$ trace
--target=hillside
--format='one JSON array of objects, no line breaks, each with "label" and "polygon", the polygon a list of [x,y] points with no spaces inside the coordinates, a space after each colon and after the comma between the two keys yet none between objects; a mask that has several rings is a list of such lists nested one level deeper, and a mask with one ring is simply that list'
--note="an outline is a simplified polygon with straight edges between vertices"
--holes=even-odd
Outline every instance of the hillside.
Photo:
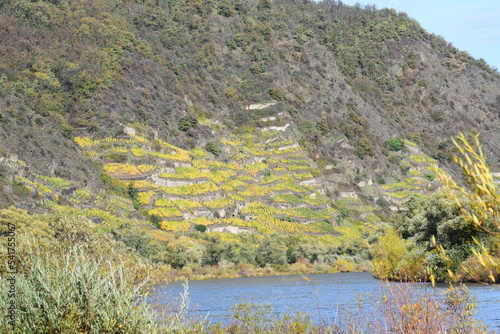
[{"label": "hillside", "polygon": [[[72,1],[1,1],[0,5],[0,177],[1,207],[16,206],[38,213],[56,204],[72,207],[110,231],[132,225],[147,230],[186,234],[204,226],[210,231],[267,234],[273,232],[302,233],[326,243],[340,244],[341,228],[373,227],[412,196],[427,193],[440,186],[429,168],[436,163],[450,172],[451,138],[460,131],[479,131],[492,167],[498,169],[500,161],[500,77],[496,71],[435,35],[429,34],[405,14],[388,9],[350,7],[337,2],[245,0],[136,2],[112,0]],[[149,231],[161,241],[167,235]]]}]

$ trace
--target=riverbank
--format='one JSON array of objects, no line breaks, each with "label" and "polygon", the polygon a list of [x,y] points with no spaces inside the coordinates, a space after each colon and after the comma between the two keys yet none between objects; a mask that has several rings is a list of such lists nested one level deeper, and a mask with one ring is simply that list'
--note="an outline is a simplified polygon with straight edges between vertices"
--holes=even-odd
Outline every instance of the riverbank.
[{"label": "riverbank", "polygon": [[341,266],[337,265],[331,266],[320,263],[311,263],[306,260],[299,260],[298,262],[288,265],[268,265],[261,267],[249,264],[240,264],[236,265],[232,263],[224,261],[218,265],[214,266],[187,266],[181,269],[163,268],[158,271],[155,275],[154,283],[167,282],[182,282],[187,279],[191,281],[218,279],[245,278],[252,277],[279,276],[283,276],[307,274],[316,274],[371,271],[372,267],[369,262],[365,262],[357,264],[347,262]]}]

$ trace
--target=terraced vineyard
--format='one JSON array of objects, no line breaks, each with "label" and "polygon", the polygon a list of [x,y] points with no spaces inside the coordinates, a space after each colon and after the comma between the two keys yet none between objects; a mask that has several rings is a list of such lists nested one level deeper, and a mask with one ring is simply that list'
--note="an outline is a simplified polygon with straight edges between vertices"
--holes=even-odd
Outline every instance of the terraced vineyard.
[{"label": "terraced vineyard", "polygon": [[[53,202],[77,208],[94,221],[111,229],[130,224],[130,218],[136,218],[136,224],[147,225],[152,222],[166,231],[189,232],[197,225],[204,225],[213,231],[269,233],[275,231],[290,233],[302,232],[307,234],[325,236],[338,233],[340,226],[374,226],[381,221],[379,210],[384,206],[397,211],[403,202],[413,197],[431,192],[440,186],[431,167],[437,162],[421,152],[416,144],[405,140],[406,152],[390,152],[394,159],[398,160],[407,177],[380,181],[376,184],[372,181],[359,183],[359,191],[348,191],[325,194],[323,171],[293,139],[289,129],[278,131],[263,127],[257,132],[237,135],[224,133],[216,122],[204,121],[219,135],[218,149],[223,155],[216,156],[208,150],[198,147],[187,151],[159,139],[152,139],[136,134],[115,138],[92,139],[85,137],[75,138],[83,153],[94,160],[101,168],[101,178],[108,188],[97,193],[92,193],[63,178],[17,173],[16,182],[23,185],[32,196],[48,203]],[[24,170],[23,162],[17,160],[10,163],[20,171]],[[364,195],[363,201],[357,195]]]},{"label": "terraced vineyard", "polygon": [[[221,156],[216,156],[207,149],[197,147],[191,150],[182,149],[160,139],[146,138],[136,128],[132,134],[117,138],[92,139],[85,137],[74,138],[84,153],[101,167],[101,178],[108,187],[97,193],[92,193],[63,178],[17,173],[16,181],[37,197],[46,202],[73,206],[98,223],[111,229],[130,224],[130,218],[136,218],[134,224],[145,225],[152,223],[167,231],[190,232],[198,225],[206,225],[210,231],[249,232],[269,233],[274,231],[325,236],[337,234],[340,226],[376,226],[381,220],[379,210],[384,206],[396,211],[407,199],[436,190],[440,186],[431,167],[437,162],[422,152],[416,144],[405,140],[406,152],[391,152],[392,158],[398,159],[406,178],[361,182],[357,191],[349,190],[326,194],[323,186],[325,182],[322,168],[313,161],[295,140],[289,127],[262,127],[253,133],[235,134],[225,133],[217,122],[203,121],[204,125],[211,128],[220,140],[217,144]],[[12,161],[18,170],[23,171],[23,161]]]},{"label": "terraced vineyard", "polygon": [[304,232],[312,234],[328,234],[334,232],[333,228],[338,214],[320,187],[318,166],[307,155],[297,143],[289,139],[281,132],[262,129],[261,133],[237,136],[229,135],[220,140],[220,151],[225,152],[225,159],[219,159],[212,154],[200,148],[187,151],[158,139],[150,139],[137,135],[120,138],[108,138],[97,140],[86,138],[74,138],[85,154],[101,164],[105,179],[110,184],[128,188],[133,198],[119,200],[117,195],[105,199],[78,191],[71,200],[76,203],[87,201],[89,206],[98,207],[91,213],[110,225],[114,225],[112,216],[127,217],[137,210],[149,217],[154,217],[163,229],[186,232],[198,224],[216,227],[233,226],[264,233],[274,231],[289,232]]},{"label": "terraced vineyard", "polygon": [[438,188],[440,185],[432,168],[437,164],[436,160],[421,152],[414,143],[408,141],[404,141],[405,145],[409,148],[409,153],[401,157],[400,165],[402,169],[406,171],[407,177],[401,180],[391,180],[379,186],[384,190],[385,199],[391,203],[400,204],[407,200],[412,196],[421,196],[426,193],[430,193]]}]

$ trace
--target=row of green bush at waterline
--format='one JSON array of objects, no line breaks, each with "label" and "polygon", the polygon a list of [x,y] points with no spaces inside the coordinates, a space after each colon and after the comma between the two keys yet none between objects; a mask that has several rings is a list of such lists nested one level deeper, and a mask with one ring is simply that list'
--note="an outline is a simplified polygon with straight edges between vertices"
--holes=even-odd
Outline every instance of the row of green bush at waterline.
[{"label": "row of green bush at waterline", "polygon": [[337,244],[328,244],[304,235],[294,234],[282,234],[276,233],[268,235],[253,234],[231,235],[216,232],[208,233],[193,232],[188,235],[177,234],[164,242],[156,240],[144,231],[140,231],[136,228],[128,228],[115,232],[117,239],[134,249],[141,255],[157,263],[164,263],[169,265],[178,273],[174,276],[183,276],[191,278],[198,276],[212,277],[251,276],[259,275],[263,273],[300,273],[342,271],[362,271],[371,269],[369,261],[370,257],[369,242],[363,240],[369,237],[368,230],[364,233],[358,233],[351,238],[346,237]]}]

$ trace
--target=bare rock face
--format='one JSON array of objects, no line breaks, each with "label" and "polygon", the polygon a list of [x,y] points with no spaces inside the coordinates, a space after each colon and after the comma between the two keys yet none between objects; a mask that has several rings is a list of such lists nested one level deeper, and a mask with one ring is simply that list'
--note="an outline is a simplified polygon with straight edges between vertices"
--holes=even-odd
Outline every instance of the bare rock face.
[{"label": "bare rock face", "polygon": [[219,226],[209,227],[207,228],[207,232],[218,232],[227,233],[240,234],[244,234],[255,233],[255,231],[249,228],[240,227],[236,226],[227,225],[223,226]]},{"label": "bare rock face", "polygon": [[131,137],[135,137],[136,133],[136,130],[132,127],[126,126],[128,127],[124,127],[124,133],[129,136]]}]

